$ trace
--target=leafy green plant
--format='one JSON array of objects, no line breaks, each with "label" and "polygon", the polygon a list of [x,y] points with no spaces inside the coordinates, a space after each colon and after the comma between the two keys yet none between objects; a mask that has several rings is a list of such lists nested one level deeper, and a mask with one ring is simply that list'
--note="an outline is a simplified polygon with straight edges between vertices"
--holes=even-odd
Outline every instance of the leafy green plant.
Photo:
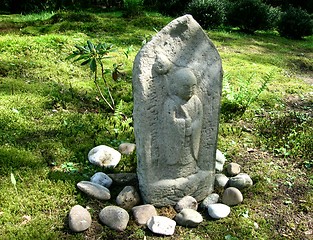
[{"label": "leafy green plant", "polygon": [[[104,64],[104,60],[111,57],[109,54],[114,50],[112,44],[102,43],[95,45],[90,41],[88,40],[86,46],[77,45],[75,46],[77,50],[73,51],[74,52],[65,59],[71,59],[76,58],[73,62],[82,61],[80,65],[89,65],[90,70],[93,75],[93,80],[96,86],[98,92],[101,97],[105,102],[110,109],[114,112],[115,108],[115,101],[111,93],[110,85],[106,78],[106,74],[111,72],[111,70],[107,68]],[[118,76],[121,72],[120,71],[122,64],[114,64],[113,67],[112,76],[113,80],[117,80]],[[104,93],[102,90],[99,83],[99,80],[102,80],[106,91]],[[132,49],[128,48],[125,54],[127,58],[130,50]],[[100,67],[100,72],[101,78],[98,77],[99,71]]]},{"label": "leafy green plant", "polygon": [[255,84],[253,73],[247,80],[241,78],[237,79],[235,86],[233,81],[232,83],[230,74],[226,74],[223,80],[223,96],[222,100],[221,111],[226,121],[227,121],[235,117],[242,116],[249,106],[253,103],[257,101],[261,93],[267,89],[268,84],[272,81],[273,77],[273,72],[271,72],[266,74],[266,75],[262,77],[261,85],[256,88],[254,87],[258,84]]},{"label": "leafy green plant", "polygon": [[144,1],[142,0],[123,0],[123,9],[124,11],[123,16],[126,17],[133,17],[138,16],[142,14],[143,4]]}]

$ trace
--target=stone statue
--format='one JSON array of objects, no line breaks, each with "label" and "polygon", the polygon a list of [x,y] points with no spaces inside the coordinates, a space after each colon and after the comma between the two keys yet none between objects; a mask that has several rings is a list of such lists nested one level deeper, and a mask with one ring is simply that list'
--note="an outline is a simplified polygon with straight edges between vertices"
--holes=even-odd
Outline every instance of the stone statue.
[{"label": "stone statue", "polygon": [[215,160],[218,126],[222,79],[222,68],[220,56],[212,43],[197,22],[189,14],[174,20],[165,27],[149,42],[139,51],[134,62],[133,70],[134,124],[138,163],[137,172],[141,194],[144,202],[158,206],[173,205],[184,196],[191,195],[199,201],[204,199],[213,190],[215,167]]}]

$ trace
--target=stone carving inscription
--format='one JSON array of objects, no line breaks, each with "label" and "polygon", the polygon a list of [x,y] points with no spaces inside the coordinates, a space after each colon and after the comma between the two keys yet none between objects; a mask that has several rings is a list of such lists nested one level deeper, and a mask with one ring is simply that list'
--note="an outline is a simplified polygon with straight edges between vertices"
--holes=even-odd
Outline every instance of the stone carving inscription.
[{"label": "stone carving inscription", "polygon": [[216,49],[197,22],[189,15],[185,15],[171,22],[140,50],[135,59],[133,69],[134,123],[137,151],[138,164],[137,171],[140,190],[144,201],[158,206],[173,205],[181,198],[187,195],[191,195],[199,201],[206,197],[213,190],[215,163],[215,158],[221,90],[222,71],[221,60]]}]

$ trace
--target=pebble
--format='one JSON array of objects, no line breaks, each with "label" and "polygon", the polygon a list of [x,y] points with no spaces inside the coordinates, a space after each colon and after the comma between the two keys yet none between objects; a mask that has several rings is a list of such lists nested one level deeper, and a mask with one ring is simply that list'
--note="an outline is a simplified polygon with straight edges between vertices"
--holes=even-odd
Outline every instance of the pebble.
[{"label": "pebble", "polygon": [[152,216],[147,222],[147,227],[154,233],[164,235],[169,235],[167,236],[173,235],[175,230],[176,224],[177,223],[173,220],[164,216]]},{"label": "pebble", "polygon": [[243,201],[243,197],[242,193],[236,188],[234,187],[230,187],[226,189],[225,190],[222,197],[222,202],[227,205],[230,206],[232,206],[240,204]]},{"label": "pebble", "polygon": [[136,146],[136,144],[132,143],[121,143],[118,148],[118,151],[122,154],[128,155],[132,154],[135,150]]},{"label": "pebble", "polygon": [[189,227],[195,227],[199,225],[203,220],[203,218],[201,214],[195,210],[193,209],[188,209],[186,208],[181,211],[175,216],[175,220],[177,224],[182,226]]},{"label": "pebble", "polygon": [[132,186],[125,186],[124,188],[119,194],[116,199],[116,203],[121,207],[127,210],[129,210],[135,206],[136,205],[140,203],[140,197],[138,193],[134,187]]},{"label": "pebble", "polygon": [[211,217],[215,219],[219,219],[227,217],[230,213],[230,207],[224,204],[220,203],[215,203],[217,204],[212,204],[208,206],[208,212]]},{"label": "pebble", "polygon": [[234,176],[240,173],[241,167],[239,164],[235,163],[229,163],[227,166],[227,172],[229,176]]},{"label": "pebble", "polygon": [[223,171],[223,167],[225,162],[226,162],[226,158],[225,157],[221,151],[217,149],[216,152],[216,156],[215,169],[218,173],[219,172]]},{"label": "pebble", "polygon": [[105,187],[108,188],[112,185],[113,180],[106,174],[102,172],[98,172],[96,173],[91,177],[90,181],[94,183],[96,183]]},{"label": "pebble", "polygon": [[197,210],[198,206],[197,200],[194,197],[190,196],[186,196],[184,197],[177,202],[175,206],[175,210],[178,212],[182,211],[184,209],[192,209]]},{"label": "pebble", "polygon": [[128,212],[124,209],[120,207],[116,206],[108,206],[104,208],[103,208],[99,214],[100,221],[104,224],[110,228],[114,230],[120,231],[124,231],[126,228],[129,221],[129,216]]},{"label": "pebble", "polygon": [[252,186],[253,184],[253,182],[249,175],[245,173],[241,173],[236,176],[230,178],[228,183],[230,187],[234,187],[240,189],[241,189]]},{"label": "pebble", "polygon": [[135,220],[139,225],[146,225],[147,222],[151,217],[156,216],[158,215],[156,210],[154,206],[150,204],[146,204],[144,205],[136,206],[132,208],[132,212]]},{"label": "pebble", "polygon": [[229,178],[225,175],[221,173],[220,174],[216,174],[215,177],[215,187],[218,188],[222,188],[226,187],[229,180]]},{"label": "pebble", "polygon": [[202,201],[202,204],[201,202],[200,207],[204,209],[205,208],[209,208],[207,207],[211,204],[213,204],[217,203],[219,199],[219,195],[217,193],[213,193],[209,195]]},{"label": "pebble", "polygon": [[88,160],[93,164],[102,167],[112,167],[114,168],[119,162],[121,158],[121,153],[118,151],[108,146],[104,145],[100,145],[96,147],[95,147],[89,151],[88,156]]},{"label": "pebble", "polygon": [[83,192],[89,196],[95,198],[99,200],[109,200],[111,197],[110,192],[107,188],[95,183],[88,181],[79,181],[81,182],[77,183],[77,187]]},{"label": "pebble", "polygon": [[108,176],[112,179],[114,184],[119,185],[126,185],[137,184],[138,182],[137,178],[137,174],[135,173],[117,173],[113,174],[108,174]]},{"label": "pebble", "polygon": [[79,205],[75,205],[75,206],[71,208],[69,215],[69,228],[74,232],[81,232],[86,230],[91,226],[91,222],[92,222],[91,216],[87,209]]}]

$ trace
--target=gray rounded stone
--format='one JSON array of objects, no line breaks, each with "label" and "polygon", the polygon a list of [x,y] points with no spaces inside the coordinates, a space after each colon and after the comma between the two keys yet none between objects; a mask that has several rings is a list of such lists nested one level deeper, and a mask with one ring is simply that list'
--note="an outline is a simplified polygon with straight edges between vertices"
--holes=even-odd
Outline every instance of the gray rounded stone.
[{"label": "gray rounded stone", "polygon": [[195,227],[199,225],[203,220],[203,218],[201,214],[195,210],[193,209],[188,209],[186,208],[181,211],[175,216],[175,220],[177,224],[182,226],[189,227]]},{"label": "gray rounded stone", "polygon": [[129,216],[128,212],[124,209],[120,207],[116,206],[108,206],[101,210],[101,211],[99,214],[100,221],[105,225],[112,229],[119,231],[124,231],[126,228],[129,221]]},{"label": "gray rounded stone", "polygon": [[83,192],[89,196],[95,198],[99,200],[109,200],[111,197],[110,192],[107,188],[100,185],[99,184],[88,181],[82,181],[78,183],[77,182],[77,187]]},{"label": "gray rounded stone", "polygon": [[190,196],[186,196],[184,197],[178,201],[176,205],[175,206],[175,210],[178,212],[182,211],[184,209],[192,209],[197,210],[198,206],[197,200],[194,197]]},{"label": "gray rounded stone", "polygon": [[252,186],[253,184],[253,182],[249,175],[245,173],[241,173],[236,176],[230,178],[228,183],[230,187],[234,187],[240,189],[241,189]]},{"label": "gray rounded stone", "polygon": [[216,174],[215,177],[215,187],[219,188],[223,188],[226,187],[227,183],[228,183],[229,179],[226,175],[219,173],[221,174]]},{"label": "gray rounded stone", "polygon": [[126,186],[119,194],[116,199],[116,203],[121,207],[128,210],[132,208],[136,205],[140,203],[140,197],[138,193],[134,187],[132,186]]},{"label": "gray rounded stone", "polygon": [[217,149],[216,152],[216,156],[215,169],[218,173],[219,172],[223,171],[223,167],[225,162],[226,162],[226,158],[225,157],[221,151]]},{"label": "gray rounded stone", "polygon": [[211,217],[215,219],[219,219],[227,217],[230,213],[230,207],[224,204],[220,203],[215,203],[217,204],[212,204],[208,206],[208,213]]},{"label": "gray rounded stone", "polygon": [[219,198],[219,195],[217,193],[213,193],[209,195],[202,201],[201,205],[200,203],[201,208],[205,209],[203,208],[209,208],[207,207],[211,204],[214,204],[218,202]]},{"label": "gray rounded stone", "polygon": [[242,193],[236,188],[234,187],[230,187],[226,189],[225,190],[223,194],[222,201],[225,205],[232,206],[239,204],[243,201],[243,197]]},{"label": "gray rounded stone", "polygon": [[241,166],[239,164],[235,163],[229,163],[227,166],[227,172],[229,175],[230,176],[234,176],[239,174],[241,169]]},{"label": "gray rounded stone", "polygon": [[121,154],[128,155],[132,154],[135,150],[136,146],[134,143],[121,143],[118,148],[118,150]]},{"label": "gray rounded stone", "polygon": [[104,186],[104,187],[109,188],[112,184],[113,180],[106,174],[102,172],[98,172],[96,173],[91,177],[90,181],[97,184]]},{"label": "gray rounded stone", "polygon": [[150,204],[148,204],[144,205],[136,206],[132,208],[132,212],[136,222],[140,225],[145,225],[149,219],[153,216],[157,216],[158,215],[156,210],[154,206]]},{"label": "gray rounded stone", "polygon": [[173,235],[175,231],[176,223],[175,221],[169,218],[162,216],[152,216],[147,222],[147,227],[154,233],[164,235],[169,235],[167,236]]},{"label": "gray rounded stone", "polygon": [[89,151],[88,156],[88,160],[93,164],[102,167],[115,167],[119,162],[121,158],[121,153],[114,149],[108,146],[104,145],[100,145],[96,147],[95,147]]},{"label": "gray rounded stone", "polygon": [[69,213],[69,228],[74,232],[81,232],[86,230],[91,226],[91,222],[92,222],[91,216],[87,209],[79,205],[74,205],[76,206],[72,207]]}]

